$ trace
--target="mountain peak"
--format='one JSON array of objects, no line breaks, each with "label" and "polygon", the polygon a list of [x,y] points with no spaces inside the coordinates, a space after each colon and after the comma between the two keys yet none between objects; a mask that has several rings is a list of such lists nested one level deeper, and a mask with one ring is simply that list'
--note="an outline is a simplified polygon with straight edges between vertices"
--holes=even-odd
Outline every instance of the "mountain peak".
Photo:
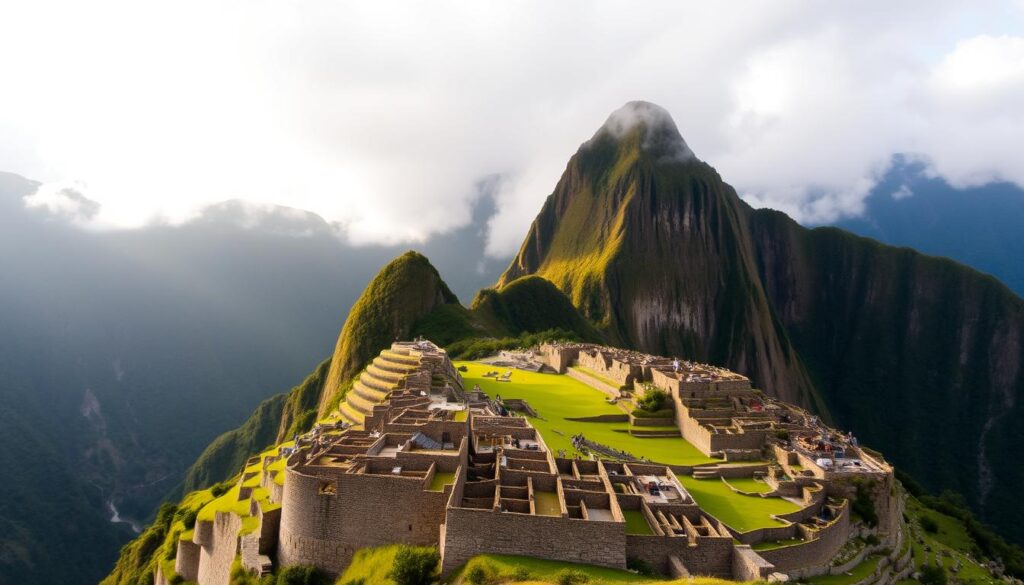
[{"label": "mountain peak", "polygon": [[650,154],[656,155],[660,160],[684,162],[697,159],[681,135],[670,113],[660,106],[646,101],[630,101],[611,114],[591,142],[608,135],[620,141],[635,135],[639,138],[641,148]]}]

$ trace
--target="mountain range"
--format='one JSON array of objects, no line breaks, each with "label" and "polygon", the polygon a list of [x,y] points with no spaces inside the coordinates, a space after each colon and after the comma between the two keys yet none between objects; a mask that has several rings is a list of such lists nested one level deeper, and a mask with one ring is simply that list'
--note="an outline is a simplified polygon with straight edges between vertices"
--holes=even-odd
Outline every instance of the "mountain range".
[{"label": "mountain range", "polygon": [[[189,224],[115,233],[86,232],[21,203],[37,184],[10,174],[0,177],[0,264],[4,272],[0,381],[4,438],[21,448],[5,453],[4,464],[34,470],[15,480],[17,499],[38,504],[0,508],[0,575],[21,582],[96,582],[129,532],[105,521],[109,501],[127,516],[145,520],[159,500],[226,479],[255,451],[305,428],[335,405],[366,361],[396,337],[427,336],[459,354],[513,346],[547,335],[567,336],[720,364],[747,374],[762,388],[849,428],[932,491],[960,492],[980,516],[1020,543],[1024,511],[1012,489],[1024,476],[1013,455],[1023,432],[1013,423],[1021,414],[1024,302],[999,280],[956,262],[890,246],[832,227],[804,228],[780,212],[753,209],[687,146],[667,111],[637,101],[616,112],[573,156],[510,263],[484,257],[485,223],[495,208],[484,183],[471,226],[426,242],[419,253],[400,254],[399,247],[348,247],[319,216],[286,210],[255,210],[238,201],[213,206]],[[953,189],[900,159],[869,199],[865,218],[841,225],[879,239],[905,237],[913,205],[928,207],[928,193]],[[142,541],[127,546],[109,583],[128,583]],[[1013,187],[1002,185],[991,199],[974,198],[1013,212]],[[919,241],[926,253],[941,254],[941,226]],[[1016,263],[1006,261],[975,267],[1008,279]],[[60,500],[32,498],[56,481],[65,487]],[[957,201],[946,208],[974,230]],[[990,231],[971,240],[998,246]],[[290,392],[267,397],[301,380]]]},{"label": "mountain range", "polygon": [[[982,517],[1019,542],[1023,508],[1015,499],[1015,488],[1024,478],[1013,448],[1023,438],[1015,419],[1021,415],[1024,301],[996,279],[954,261],[893,247],[833,227],[805,228],[778,211],[753,209],[685,144],[667,111],[639,101],[621,109],[575,154],[530,229],[521,248],[494,289],[477,297],[509,295],[525,282],[554,284],[542,302],[522,301],[520,315],[568,301],[586,325],[566,328],[580,337],[597,333],[606,343],[721,364],[745,373],[770,393],[808,407],[858,434],[932,491],[958,491]],[[345,390],[346,377],[356,373],[383,343],[352,356],[345,341],[354,322],[366,320],[397,333],[459,332],[462,337],[497,335],[478,315],[467,322],[466,309],[452,304],[439,280],[431,279],[423,298],[434,298],[433,308],[418,303],[371,316],[355,309],[344,326],[332,361],[345,363],[344,374],[320,386],[321,395],[307,400],[306,407],[320,413]],[[563,326],[546,317],[529,324],[532,332]],[[219,470],[222,476],[237,469],[240,459]],[[414,286],[418,279],[398,280],[390,286]]]}]

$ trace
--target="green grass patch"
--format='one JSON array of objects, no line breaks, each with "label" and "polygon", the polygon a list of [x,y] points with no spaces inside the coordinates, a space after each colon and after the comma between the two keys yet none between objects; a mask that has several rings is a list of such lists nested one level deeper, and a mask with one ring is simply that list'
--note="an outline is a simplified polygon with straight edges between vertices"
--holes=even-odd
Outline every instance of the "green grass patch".
[{"label": "green grass patch", "polygon": [[455,473],[451,472],[435,471],[435,472],[428,490],[438,492],[443,491],[444,486],[454,483],[455,477]]},{"label": "green grass patch", "polygon": [[750,493],[768,493],[775,490],[765,482],[751,478],[726,478],[725,481],[733,487],[739,490]]},{"label": "green grass patch", "polygon": [[625,385],[605,377],[593,370],[582,366],[575,366],[570,369],[576,370],[609,386],[618,389],[625,387]]},{"label": "green grass patch", "polygon": [[789,539],[785,539],[773,541],[766,541],[752,545],[751,548],[757,551],[762,551],[778,549],[800,544],[806,542],[805,540],[797,538],[791,538]]},{"label": "green grass patch", "polygon": [[810,583],[818,585],[846,585],[858,582],[866,578],[874,572],[883,557],[880,555],[871,555],[849,572],[849,574],[825,575],[811,578],[807,580]]},{"label": "green grass patch", "polygon": [[730,527],[740,532],[746,532],[760,528],[784,526],[785,522],[775,519],[770,516],[793,512],[799,509],[798,505],[782,498],[772,497],[747,496],[733,492],[721,479],[695,479],[689,476],[681,476],[680,479],[701,508]]},{"label": "green grass patch", "polygon": [[395,585],[395,583],[388,575],[394,565],[395,557],[402,545],[389,545],[381,547],[360,549],[355,554],[351,563],[342,574],[337,583],[344,583],[352,581],[358,582],[361,578],[366,584]]},{"label": "green grass patch", "polygon": [[537,515],[552,516],[561,516],[561,508],[557,493],[553,492],[546,492],[540,491],[534,493],[535,499],[535,510]]},{"label": "green grass patch", "polygon": [[653,535],[654,531],[640,510],[623,510],[626,526],[626,533],[636,535]]},{"label": "green grass patch", "polygon": [[510,382],[506,383],[483,377],[484,373],[500,368],[474,362],[456,362],[456,366],[466,366],[467,371],[461,373],[468,389],[477,383],[492,398],[499,394],[504,398],[525,399],[538,413],[540,418],[530,418],[530,422],[542,435],[545,442],[552,451],[564,450],[569,457],[577,453],[571,442],[571,435],[582,433],[587,439],[660,463],[679,465],[694,465],[720,461],[706,456],[681,437],[637,437],[627,433],[629,422],[586,422],[566,420],[573,418],[623,413],[617,406],[606,401],[607,395],[566,375],[544,374],[514,370]]}]

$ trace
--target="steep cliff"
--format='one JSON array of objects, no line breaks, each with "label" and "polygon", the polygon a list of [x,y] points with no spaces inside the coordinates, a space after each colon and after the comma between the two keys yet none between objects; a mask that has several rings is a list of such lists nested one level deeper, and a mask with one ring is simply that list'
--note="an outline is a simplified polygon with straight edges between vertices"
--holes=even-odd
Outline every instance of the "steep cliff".
[{"label": "steep cliff", "polygon": [[722,364],[750,375],[756,383],[784,399],[808,405],[852,429],[933,490],[953,489],[964,493],[973,507],[1018,541],[1024,539],[1024,507],[1014,493],[1024,476],[1013,455],[1024,437],[1018,421],[1022,414],[1024,302],[994,279],[952,261],[891,247],[831,228],[807,230],[781,213],[747,207],[713,169],[695,158],[665,111],[651,104],[631,103],[620,109],[574,156],[531,227],[518,255],[499,282],[499,287],[527,274],[541,275],[559,286],[583,313],[598,323],[612,342],[656,353],[677,354]]},{"label": "steep cliff", "polygon": [[426,257],[414,251],[409,251],[385,265],[369,284],[350,311],[339,336],[327,376],[325,387],[320,397],[319,408],[321,416],[329,412],[347,382],[383,349],[395,340],[409,337],[416,322],[444,304],[458,305],[458,300]]},{"label": "steep cliff", "polygon": [[805,229],[781,213],[760,209],[749,216],[763,284],[796,349],[810,369],[835,418],[849,424],[908,473],[932,489],[952,489],[965,495],[982,516],[1019,541],[1023,538],[1024,509],[1016,493],[1024,474],[1016,453],[1023,440],[1021,394],[1024,389],[1024,302],[999,281],[948,259],[926,256],[907,248],[894,248],[832,228]]},{"label": "steep cliff", "polygon": [[698,160],[683,140],[667,112],[651,103],[633,102],[612,114],[603,127],[576,153],[530,229],[520,251],[498,283],[500,288],[529,273],[542,276],[562,289],[585,316],[597,323],[613,344],[665,355],[680,355],[729,366],[750,375],[758,384],[786,400],[825,410],[783,328],[774,315],[758,275],[755,254],[745,222],[749,209],[711,167]]}]

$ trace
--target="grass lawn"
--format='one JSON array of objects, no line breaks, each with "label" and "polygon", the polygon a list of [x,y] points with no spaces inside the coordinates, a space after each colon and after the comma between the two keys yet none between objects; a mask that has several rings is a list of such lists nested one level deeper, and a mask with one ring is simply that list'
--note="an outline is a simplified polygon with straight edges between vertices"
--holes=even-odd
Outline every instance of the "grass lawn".
[{"label": "grass lawn", "polygon": [[561,516],[561,509],[557,493],[553,492],[547,492],[539,491],[534,493],[536,514],[547,516]]},{"label": "grass lawn", "polygon": [[438,492],[443,491],[445,485],[454,483],[455,477],[455,473],[451,472],[435,471],[429,490]]},{"label": "grass lawn", "polygon": [[400,545],[390,545],[374,548],[366,548],[356,551],[352,561],[338,580],[337,583],[361,582],[383,585],[395,585],[394,581],[388,577]]},{"label": "grass lawn", "polygon": [[[555,583],[560,572],[568,570],[577,571],[587,576],[587,585],[612,585],[633,583],[666,585],[670,584],[687,585],[738,585],[737,582],[712,578],[700,577],[673,581],[661,579],[654,579],[626,571],[586,565],[544,560],[519,556],[486,554],[475,557],[468,562],[465,567],[457,571],[445,582],[451,584],[458,583],[462,575],[467,571],[479,565],[494,582],[504,582],[510,578],[521,585]],[[527,574],[527,580],[523,581],[518,578]]]},{"label": "grass lawn", "polygon": [[800,544],[805,542],[807,542],[799,538],[793,538],[789,539],[785,539],[777,541],[766,541],[752,545],[751,549],[758,551],[772,550]]},{"label": "grass lawn", "polygon": [[785,499],[773,497],[746,496],[732,491],[721,479],[695,479],[689,476],[681,476],[680,479],[701,508],[730,527],[740,532],[746,532],[760,528],[784,526],[784,522],[771,518],[769,514],[783,514],[798,510],[799,506]]},{"label": "grass lawn", "polygon": [[874,572],[883,557],[880,555],[871,555],[853,569],[849,574],[826,575],[810,578],[807,582],[818,585],[845,585],[858,582],[866,578]]},{"label": "grass lawn", "polygon": [[727,478],[726,481],[733,487],[739,490],[750,493],[767,493],[773,491],[773,488],[763,481],[756,480],[752,478]]},{"label": "grass lawn", "polygon": [[648,522],[640,510],[622,510],[625,520],[627,534],[642,535],[653,535],[654,533]]},{"label": "grass lawn", "polygon": [[514,370],[510,382],[498,382],[491,378],[484,378],[483,373],[501,369],[474,362],[456,362],[455,366],[466,366],[467,372],[460,372],[468,389],[477,384],[492,398],[499,394],[504,398],[524,399],[537,411],[541,418],[531,418],[530,422],[540,431],[548,448],[555,452],[562,448],[571,457],[575,452],[570,439],[572,435],[581,433],[588,439],[660,463],[678,465],[694,465],[719,461],[704,455],[681,437],[641,438],[622,431],[630,429],[628,422],[607,423],[571,421],[565,419],[610,414],[622,414],[622,410],[615,405],[606,402],[607,395],[566,375],[544,374]]},{"label": "grass lawn", "polygon": [[575,366],[571,369],[577,370],[586,375],[606,384],[611,387],[618,389],[624,387],[624,385],[607,378],[588,368],[580,366]]}]

